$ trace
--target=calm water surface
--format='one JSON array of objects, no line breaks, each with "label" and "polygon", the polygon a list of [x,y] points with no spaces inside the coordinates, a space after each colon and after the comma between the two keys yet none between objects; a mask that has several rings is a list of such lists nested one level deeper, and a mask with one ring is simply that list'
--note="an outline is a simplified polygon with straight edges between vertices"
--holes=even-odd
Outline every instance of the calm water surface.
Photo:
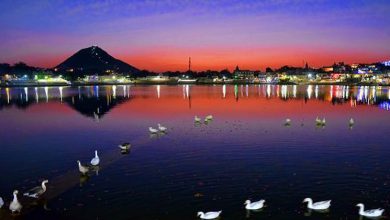
[{"label": "calm water surface", "polygon": [[[24,207],[21,215],[12,218],[23,219],[196,219],[196,211],[223,210],[222,219],[359,219],[355,205],[360,202],[371,208],[386,208],[385,214],[390,216],[390,146],[389,142],[390,124],[390,92],[389,87],[240,85],[215,86],[117,86],[0,88],[0,195],[8,204],[12,198],[12,192],[15,188],[22,192],[37,185],[44,179],[49,179],[49,190],[43,198],[37,201],[21,198]],[[302,202],[305,197],[312,197],[315,201],[333,199],[329,213],[308,212]],[[100,168],[85,176],[79,175],[76,161],[80,160],[84,165],[90,162],[95,148],[99,152],[102,162]],[[243,203],[247,199],[257,200],[265,198],[267,206],[260,212],[246,212]],[[150,136],[148,126],[156,127],[159,122],[170,129],[166,135]],[[202,117],[211,113],[215,119],[207,124],[195,125],[193,119],[195,115]],[[129,154],[121,154],[117,145],[123,142],[130,142],[133,146]],[[326,127],[316,127],[314,120],[317,116],[326,118]],[[4,206],[0,211],[0,219],[9,219],[9,211]],[[286,118],[291,118],[292,124],[289,128],[283,125]],[[351,129],[347,122],[353,116],[355,124]]]}]

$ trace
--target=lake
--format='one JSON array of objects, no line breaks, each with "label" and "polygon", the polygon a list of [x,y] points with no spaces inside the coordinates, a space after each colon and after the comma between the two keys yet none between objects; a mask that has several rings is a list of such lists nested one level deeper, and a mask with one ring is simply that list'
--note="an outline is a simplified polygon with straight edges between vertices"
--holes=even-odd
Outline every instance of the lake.
[{"label": "lake", "polygon": [[[223,210],[221,219],[359,219],[357,203],[364,203],[367,208],[384,208],[386,216],[390,211],[390,138],[390,87],[384,87],[261,85],[226,85],[210,86],[188,85],[160,85],[142,86],[119,85],[115,86],[0,88],[0,195],[7,203],[0,211],[0,219],[167,219],[171,220],[196,219],[197,211],[212,211]],[[332,199],[332,206],[327,213],[309,212],[301,201],[309,196],[315,201]],[[22,196],[23,192],[38,185],[45,179],[49,179],[48,190],[40,200],[34,200]],[[80,160],[86,166],[93,157],[97,149],[102,163],[85,177],[79,173],[76,161]],[[20,215],[11,218],[8,208],[14,188],[20,191],[19,197],[24,207]],[[246,199],[257,200],[266,199],[266,207],[260,212],[246,212],[243,204]],[[169,131],[165,134],[150,135],[147,127],[157,127],[157,122],[167,127]],[[194,124],[194,115],[203,118],[210,113],[215,118],[208,123]],[[117,145],[128,141],[133,145],[128,154],[122,154]],[[316,126],[315,118],[326,118],[326,126]],[[286,118],[291,119],[291,126],[284,126]],[[348,124],[350,117],[356,121],[353,127]]]}]

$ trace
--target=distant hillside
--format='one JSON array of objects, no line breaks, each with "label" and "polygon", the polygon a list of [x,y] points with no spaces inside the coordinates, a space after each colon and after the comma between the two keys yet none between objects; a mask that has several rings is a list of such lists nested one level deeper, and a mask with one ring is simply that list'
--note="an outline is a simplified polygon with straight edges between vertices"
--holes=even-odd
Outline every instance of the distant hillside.
[{"label": "distant hillside", "polygon": [[42,68],[41,68],[29,66],[26,64],[22,62],[20,62],[13,65],[7,64],[9,63],[0,63],[0,75],[8,74],[23,75],[31,75],[35,73],[33,72],[41,71],[44,69]]},{"label": "distant hillside", "polygon": [[114,71],[118,73],[130,73],[135,74],[139,72],[138,69],[126,63],[111,56],[107,52],[100,48],[96,46],[86,48],[82,49],[73,55],[57,66],[55,68],[62,72],[65,71],[73,70],[73,72],[78,73],[92,74],[96,73],[100,74],[104,73],[108,70]]}]

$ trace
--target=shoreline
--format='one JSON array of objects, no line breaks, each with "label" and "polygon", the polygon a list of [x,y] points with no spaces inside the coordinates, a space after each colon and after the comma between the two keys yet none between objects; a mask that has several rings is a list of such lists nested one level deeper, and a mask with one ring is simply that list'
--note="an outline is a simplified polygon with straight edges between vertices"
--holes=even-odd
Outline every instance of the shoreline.
[{"label": "shoreline", "polygon": [[12,85],[0,84],[0,88],[19,87],[43,87],[74,86],[94,86],[99,85],[97,86],[112,85],[296,85],[300,86],[309,85],[333,85],[354,86],[390,86],[390,84],[370,83],[358,83],[336,82],[332,83],[326,82],[317,82],[299,83],[287,82],[271,83],[249,82],[204,82],[188,83],[166,82],[144,82],[112,83],[106,83],[108,82],[102,83],[81,83],[73,82],[75,83],[67,84],[56,83],[50,84],[35,83],[23,84],[14,84]]}]

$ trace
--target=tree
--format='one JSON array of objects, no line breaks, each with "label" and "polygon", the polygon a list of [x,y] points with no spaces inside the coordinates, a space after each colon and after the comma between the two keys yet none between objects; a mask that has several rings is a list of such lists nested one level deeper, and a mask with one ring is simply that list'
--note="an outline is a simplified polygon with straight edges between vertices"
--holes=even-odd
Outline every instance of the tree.
[{"label": "tree", "polygon": [[6,63],[1,63],[0,66],[0,74],[2,75],[8,73],[9,73],[10,69],[10,64]]},{"label": "tree", "polygon": [[266,73],[272,73],[274,71],[269,67],[266,68]]},{"label": "tree", "polygon": [[220,71],[220,75],[223,77],[227,77],[228,78],[232,77],[232,75],[228,69],[225,69]]}]

